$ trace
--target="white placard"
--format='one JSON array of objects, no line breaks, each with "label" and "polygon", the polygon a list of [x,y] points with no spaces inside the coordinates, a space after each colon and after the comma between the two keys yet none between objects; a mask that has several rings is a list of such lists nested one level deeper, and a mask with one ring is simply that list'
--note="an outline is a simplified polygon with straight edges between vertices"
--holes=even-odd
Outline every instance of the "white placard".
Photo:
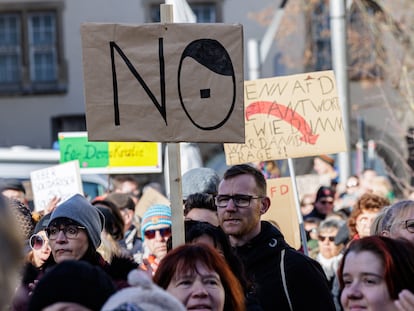
[{"label": "white placard", "polygon": [[78,160],[72,161],[31,172],[31,179],[34,201],[34,206],[36,211],[44,210],[52,198],[56,196],[60,198],[60,202],[63,202],[71,196],[78,193],[83,195],[83,188],[80,175],[79,162]]}]

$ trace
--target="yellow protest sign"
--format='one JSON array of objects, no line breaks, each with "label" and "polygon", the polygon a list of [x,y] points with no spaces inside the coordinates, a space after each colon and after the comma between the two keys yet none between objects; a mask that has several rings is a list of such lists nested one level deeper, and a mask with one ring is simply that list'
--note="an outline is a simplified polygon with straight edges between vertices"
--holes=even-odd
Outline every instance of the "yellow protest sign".
[{"label": "yellow protest sign", "polygon": [[87,132],[60,132],[58,135],[59,140],[60,158],[60,162],[63,163],[74,160],[79,160],[81,173],[108,173],[106,174],[116,173],[120,174],[125,173],[157,173],[162,171],[162,158],[161,143],[151,142],[97,142],[89,141]]},{"label": "yellow protest sign", "polygon": [[118,167],[133,166],[159,166],[159,147],[158,143],[136,143],[114,142],[109,142],[108,145],[109,155],[111,155],[110,160],[110,166]]},{"label": "yellow protest sign", "polygon": [[239,164],[251,162],[301,157],[346,151],[346,144],[340,104],[338,98],[336,87],[335,78],[333,71],[321,71],[309,73],[250,81],[245,81],[244,88],[245,120],[246,139],[244,144],[224,144],[227,165]]}]

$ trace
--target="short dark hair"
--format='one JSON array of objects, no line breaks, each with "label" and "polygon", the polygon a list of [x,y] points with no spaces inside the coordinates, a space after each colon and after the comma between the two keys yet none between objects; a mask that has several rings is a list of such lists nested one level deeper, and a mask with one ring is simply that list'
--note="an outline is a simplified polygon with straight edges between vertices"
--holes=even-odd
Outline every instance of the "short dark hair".
[{"label": "short dark hair", "polygon": [[216,212],[217,212],[217,210],[215,204],[213,195],[205,193],[195,193],[188,196],[184,206],[184,216],[186,216],[193,208],[197,208],[210,210]]},{"label": "short dark hair", "polygon": [[135,211],[135,204],[130,195],[125,193],[111,192],[106,196],[105,200],[111,202],[117,206],[117,208],[121,210],[126,209],[130,210]]},{"label": "short dark hair", "polygon": [[123,232],[125,224],[122,216],[120,210],[113,202],[106,200],[96,200],[91,203],[95,206],[101,211],[105,218],[105,222],[104,226],[107,233],[111,234],[111,235],[117,242],[123,238]]},{"label": "short dark hair", "polygon": [[266,180],[262,172],[254,167],[250,165],[246,164],[241,164],[239,165],[235,165],[226,170],[223,176],[224,181],[225,180],[230,179],[237,176],[247,174],[253,176],[255,180],[258,189],[260,193],[257,194],[261,195],[265,195],[267,194],[266,189],[267,185],[266,184]]}]

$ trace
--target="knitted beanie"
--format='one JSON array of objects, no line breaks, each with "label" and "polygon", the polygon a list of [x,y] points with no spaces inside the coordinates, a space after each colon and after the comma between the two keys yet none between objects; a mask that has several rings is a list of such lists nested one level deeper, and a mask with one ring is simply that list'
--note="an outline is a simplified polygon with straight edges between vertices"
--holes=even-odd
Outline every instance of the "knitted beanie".
[{"label": "knitted beanie", "polygon": [[74,195],[59,205],[57,207],[52,213],[49,223],[49,225],[56,219],[61,218],[65,218],[70,219],[76,222],[85,227],[89,237],[95,249],[98,248],[101,242],[101,232],[104,227],[104,217],[101,212],[86,199],[86,198],[79,194]]},{"label": "knitted beanie", "polygon": [[57,302],[71,302],[79,304],[86,307],[91,310],[99,310],[110,296],[116,292],[116,288],[110,276],[99,267],[82,260],[67,260],[58,264],[46,272],[34,289],[29,302],[28,311],[39,311]]},{"label": "knitted beanie", "polygon": [[106,302],[100,311],[163,311],[167,310],[182,311],[186,310],[183,304],[178,299],[154,283],[143,271],[133,270],[128,274],[128,283],[132,286],[120,290],[111,296]]},{"label": "knitted beanie", "polygon": [[213,169],[205,167],[198,167],[190,170],[183,174],[182,179],[182,197],[185,201],[189,195],[196,193],[207,193],[212,195],[216,195],[218,190],[220,179],[217,173]]},{"label": "knitted beanie", "polygon": [[145,237],[144,233],[148,227],[163,224],[167,225],[171,227],[172,226],[171,213],[171,209],[169,206],[160,204],[156,204],[151,206],[150,206],[144,214],[142,218],[141,227],[141,235],[144,239]]}]

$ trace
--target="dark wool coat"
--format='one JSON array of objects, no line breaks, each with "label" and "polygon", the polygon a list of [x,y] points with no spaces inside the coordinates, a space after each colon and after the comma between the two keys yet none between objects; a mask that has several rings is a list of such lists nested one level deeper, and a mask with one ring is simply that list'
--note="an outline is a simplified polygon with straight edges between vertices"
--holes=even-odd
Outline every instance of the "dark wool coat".
[{"label": "dark wool coat", "polygon": [[[279,230],[266,221],[261,221],[261,233],[248,243],[242,246],[235,248],[236,254],[240,257],[244,264],[247,276],[255,285],[255,289],[257,297],[262,306],[264,311],[288,311],[292,310],[297,311],[307,311],[311,310],[326,311],[335,311],[335,308],[326,277],[319,263],[307,256],[295,250],[286,243],[283,236]],[[281,265],[282,257],[282,250],[284,250],[284,270],[286,287],[283,286],[283,281]],[[289,299],[291,303],[291,308],[289,305]],[[287,287],[287,293],[284,291]]]}]

